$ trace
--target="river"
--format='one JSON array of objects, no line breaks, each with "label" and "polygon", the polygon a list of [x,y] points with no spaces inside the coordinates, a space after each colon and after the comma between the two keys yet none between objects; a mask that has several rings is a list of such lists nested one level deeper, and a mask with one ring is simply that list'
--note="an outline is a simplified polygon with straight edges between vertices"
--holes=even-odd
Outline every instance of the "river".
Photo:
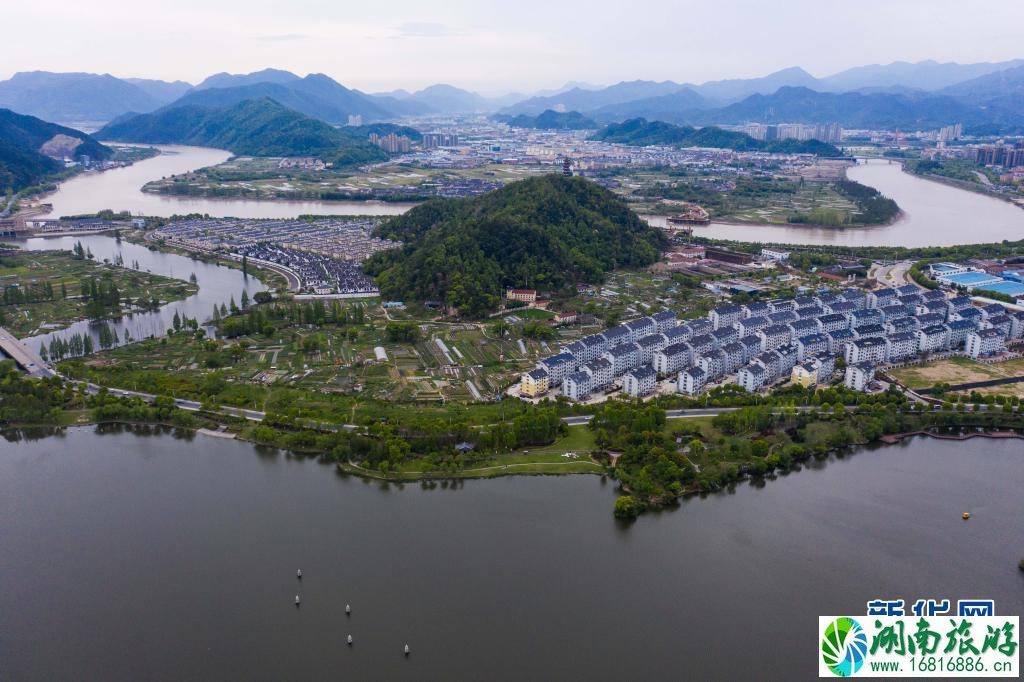
[{"label": "river", "polygon": [[126,167],[98,173],[84,173],[60,184],[59,189],[44,200],[53,207],[48,215],[54,217],[94,213],[101,210],[128,211],[136,215],[165,217],[195,213],[218,217],[263,218],[287,218],[306,214],[329,215],[396,215],[408,210],[408,205],[377,202],[269,201],[168,196],[140,191],[147,182],[222,163],[232,155],[224,150],[174,145],[151,145],[161,150],[161,154]]},{"label": "river", "polygon": [[995,598],[998,614],[1019,614],[1024,608],[1024,576],[1016,566],[1024,551],[1020,481],[1024,479],[1024,453],[1018,440],[951,442],[919,439],[822,462],[759,487],[749,483],[622,526],[611,517],[614,486],[594,476],[514,478],[401,488],[342,476],[327,466],[238,442],[201,436],[135,435],[118,428],[80,427],[57,437],[0,444],[0,663],[4,679],[138,680],[313,679],[519,680],[536,679],[810,679],[816,675],[816,616],[862,614],[869,598]]},{"label": "river", "polygon": [[[922,178],[903,171],[899,163],[873,159],[849,168],[847,174],[850,179],[875,188],[896,201],[904,215],[891,225],[838,229],[779,225],[731,224],[714,222],[707,226],[695,226],[694,235],[730,240],[846,246],[947,246],[971,243],[984,243],[1024,239],[1024,210],[1004,201]],[[662,227],[666,225],[665,218],[651,216],[649,222]]]},{"label": "river", "polygon": [[[179,301],[171,303],[154,312],[137,313],[107,322],[109,326],[117,331],[118,337],[123,343],[127,330],[135,340],[151,336],[163,336],[171,325],[175,313],[204,322],[212,316],[213,307],[228,303],[232,297],[238,303],[244,290],[250,298],[257,292],[266,289],[263,283],[254,277],[244,275],[241,271],[175,254],[151,250],[144,246],[122,241],[106,235],[83,235],[71,237],[34,238],[17,243],[24,250],[71,250],[76,242],[80,242],[91,251],[97,261],[114,261],[119,255],[127,268],[137,262],[140,270],[188,281],[193,273],[199,288],[197,293]],[[28,346],[36,350],[56,336],[67,338],[75,333],[90,334],[98,344],[99,325],[83,320],[62,329],[38,336],[22,339]]]},{"label": "river", "polygon": [[[697,235],[725,239],[850,246],[944,246],[967,243],[994,242],[1024,238],[1024,210],[991,197],[920,178],[903,171],[898,163],[873,158],[848,169],[849,178],[873,187],[897,201],[905,214],[893,224],[876,227],[833,229],[775,225],[740,225],[717,223],[694,229]],[[80,175],[62,184],[47,200],[53,205],[53,215],[60,216],[94,212],[107,208],[164,217],[176,214],[203,213],[218,217],[281,218],[303,214],[374,215],[396,215],[408,210],[410,204],[372,202],[276,201],[174,197],[142,192],[140,188],[149,181],[226,161],[230,154],[220,150],[179,146],[159,146],[163,154],[127,167],[102,173]],[[665,226],[665,217],[650,217],[651,224]]]}]

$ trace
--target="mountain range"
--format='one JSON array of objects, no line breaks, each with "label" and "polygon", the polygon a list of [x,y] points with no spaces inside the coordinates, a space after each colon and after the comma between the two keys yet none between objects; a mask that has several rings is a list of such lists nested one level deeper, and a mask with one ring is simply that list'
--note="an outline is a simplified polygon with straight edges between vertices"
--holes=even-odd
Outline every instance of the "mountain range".
[{"label": "mountain range", "polygon": [[262,97],[219,107],[209,107],[192,104],[164,108],[155,112],[118,119],[97,132],[97,136],[106,140],[141,142],[156,144],[188,144],[221,148],[240,155],[261,156],[315,156],[338,167],[366,163],[386,159],[386,153],[366,139],[286,107],[270,98]]},{"label": "mountain range", "polygon": [[84,155],[96,160],[102,160],[110,157],[112,150],[102,145],[90,136],[79,131],[50,123],[35,117],[16,113],[6,109],[0,109],[0,193],[21,190],[64,168],[63,157],[79,159]]},{"label": "mountain range", "polygon": [[700,110],[680,111],[668,120],[694,125],[760,123],[816,123],[834,121],[848,128],[927,130],[959,122],[968,127],[991,124],[1014,128],[1024,125],[1024,111],[986,99],[971,101],[946,95],[930,93],[867,93],[853,92],[839,93],[819,92],[803,87],[784,87],[769,95],[756,94],[724,107]]},{"label": "mountain range", "polygon": [[103,123],[129,111],[146,112],[154,110],[174,100],[184,92],[180,86],[162,81],[140,79],[124,80],[108,74],[34,72],[18,72],[10,80],[0,82],[0,106],[45,120],[73,124]]},{"label": "mountain range", "polygon": [[[570,82],[561,88],[528,96],[511,93],[501,97],[490,97],[442,83],[413,92],[402,90],[372,94],[349,88],[323,74],[298,75],[273,68],[246,74],[216,73],[193,87],[187,83],[140,79],[120,79],[107,74],[24,72],[0,83],[0,106],[53,121],[82,125],[106,122],[128,113],[148,113],[169,106],[223,107],[266,96],[287,107],[333,124],[347,124],[349,116],[360,116],[366,123],[431,114],[486,113],[536,116],[548,110],[578,112],[602,124],[640,117],[686,124],[761,122],[788,120],[839,121],[848,127],[893,126],[907,129],[962,122],[968,125],[1010,129],[1024,125],[1021,86],[1024,81],[1024,60],[968,64],[927,62],[858,66],[820,79],[795,66],[760,77],[709,81],[701,84],[640,80],[626,81],[605,87]],[[811,107],[797,113],[793,107],[801,104]]]}]

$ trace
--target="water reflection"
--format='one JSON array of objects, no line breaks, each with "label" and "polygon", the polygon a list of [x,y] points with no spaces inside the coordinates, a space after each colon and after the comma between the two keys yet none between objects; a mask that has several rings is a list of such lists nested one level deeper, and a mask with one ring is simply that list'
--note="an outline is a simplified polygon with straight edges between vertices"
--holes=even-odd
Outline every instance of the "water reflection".
[{"label": "water reflection", "polygon": [[0,430],[0,435],[6,442],[11,443],[30,442],[42,440],[49,438],[62,439],[66,436],[66,429],[62,427],[38,426],[32,427],[7,427]]},{"label": "water reflection", "polygon": [[[103,322],[116,333],[120,343],[127,342],[128,335],[135,340],[165,336],[172,323],[175,313],[204,322],[211,317],[214,306],[227,305],[232,298],[237,302],[244,291],[251,298],[258,292],[267,289],[262,282],[235,269],[176,254],[159,251],[104,235],[88,235],[75,237],[33,238],[19,243],[20,247],[27,251],[56,250],[70,251],[79,242],[92,252],[97,261],[123,262],[127,268],[138,264],[138,270],[186,281],[194,274],[199,289],[197,293],[184,299],[170,303],[153,312],[142,312]],[[66,339],[75,334],[90,335],[98,349],[100,324],[82,320],[62,329],[23,339],[26,344],[37,349],[57,337]]]}]

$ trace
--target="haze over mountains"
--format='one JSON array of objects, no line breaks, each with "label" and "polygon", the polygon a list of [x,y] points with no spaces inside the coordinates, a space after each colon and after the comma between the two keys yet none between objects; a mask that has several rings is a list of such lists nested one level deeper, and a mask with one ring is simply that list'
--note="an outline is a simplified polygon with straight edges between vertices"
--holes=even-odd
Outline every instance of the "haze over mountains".
[{"label": "haze over mountains", "polygon": [[[6,109],[0,109],[0,195],[10,191],[16,192],[64,168],[63,158],[80,159],[83,155],[95,160],[102,160],[110,157],[113,151],[85,133],[50,123],[31,116],[18,114]],[[6,201],[0,201],[0,210],[5,209]]]},{"label": "haze over mountains", "polygon": [[638,117],[690,125],[707,125],[713,123],[838,121],[847,127],[930,128],[953,123],[1011,130],[1024,126],[1024,59],[1003,62],[968,64],[925,62],[859,66],[819,79],[797,66],[755,78],[718,80],[697,84],[635,80],[602,87],[572,82],[552,92],[490,97],[442,83],[413,92],[402,90],[371,94],[347,87],[324,74],[315,73],[302,77],[288,71],[268,69],[248,74],[216,73],[195,86],[183,82],[117,78],[108,74],[25,72],[0,83],[0,106],[64,124],[96,127],[130,113],[149,113],[165,108],[188,106],[223,108],[251,99],[270,98],[288,108],[333,124],[347,124],[349,116],[361,116],[364,122],[387,121],[409,116],[463,113],[497,113],[503,116],[536,116],[546,111],[578,112],[602,125]]}]

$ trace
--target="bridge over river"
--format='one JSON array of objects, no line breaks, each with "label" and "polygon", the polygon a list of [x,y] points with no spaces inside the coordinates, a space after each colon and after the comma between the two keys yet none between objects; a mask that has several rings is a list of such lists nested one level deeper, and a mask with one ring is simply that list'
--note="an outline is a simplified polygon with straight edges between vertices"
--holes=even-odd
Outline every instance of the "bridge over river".
[{"label": "bridge over river", "polygon": [[4,328],[0,327],[0,349],[30,376],[35,377],[45,377],[54,376],[54,372],[49,366],[36,352],[31,350]]}]

